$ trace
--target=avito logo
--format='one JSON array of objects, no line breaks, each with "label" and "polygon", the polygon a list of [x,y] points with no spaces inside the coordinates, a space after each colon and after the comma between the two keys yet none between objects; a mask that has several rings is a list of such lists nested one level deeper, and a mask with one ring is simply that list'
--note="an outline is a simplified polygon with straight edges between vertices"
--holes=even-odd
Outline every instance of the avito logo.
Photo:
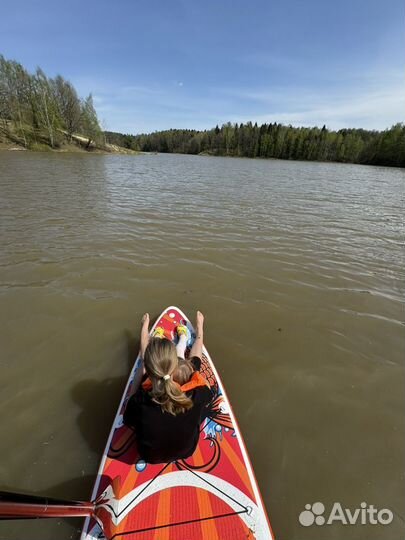
[{"label": "avito logo", "polygon": [[305,505],[305,510],[300,513],[299,518],[300,524],[307,527],[315,524],[319,526],[324,525],[330,525],[335,523],[339,523],[343,525],[367,524],[376,525],[374,524],[387,525],[393,521],[393,514],[391,510],[385,508],[379,510],[372,505],[368,505],[366,502],[362,502],[359,508],[352,510],[342,507],[341,503],[335,501],[328,516],[325,516],[325,505],[321,502]]}]

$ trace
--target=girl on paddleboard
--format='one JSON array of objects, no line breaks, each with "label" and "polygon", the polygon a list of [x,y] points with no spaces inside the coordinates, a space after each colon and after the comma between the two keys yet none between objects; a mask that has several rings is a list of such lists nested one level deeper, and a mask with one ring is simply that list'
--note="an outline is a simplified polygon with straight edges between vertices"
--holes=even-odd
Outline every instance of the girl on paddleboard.
[{"label": "girl on paddleboard", "polygon": [[181,325],[176,328],[179,338],[177,345],[165,338],[163,328],[157,327],[152,338],[149,338],[149,314],[145,314],[142,319],[140,354],[144,360],[145,374],[138,390],[130,397],[124,415],[124,424],[135,428],[138,448],[140,457],[150,463],[164,463],[189,457],[195,450],[199,437],[200,425],[208,413],[208,406],[213,396],[207,381],[199,372],[202,358],[204,316],[198,310],[196,318],[196,337],[189,354],[189,359],[185,361],[185,352],[187,344],[187,328]]}]

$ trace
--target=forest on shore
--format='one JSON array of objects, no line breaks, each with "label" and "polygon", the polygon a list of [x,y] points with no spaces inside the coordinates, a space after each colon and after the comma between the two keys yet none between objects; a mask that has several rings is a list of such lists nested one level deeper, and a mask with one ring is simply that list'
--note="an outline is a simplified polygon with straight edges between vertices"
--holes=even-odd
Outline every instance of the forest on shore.
[{"label": "forest on shore", "polygon": [[205,131],[178,129],[174,129],[146,134],[132,135],[110,132],[106,132],[106,138],[111,143],[146,152],[200,154],[257,158],[272,158],[292,160],[325,161],[405,167],[405,124],[399,123],[384,131],[372,131],[361,129],[342,129],[338,131],[329,130],[325,127],[295,127],[274,123],[258,125],[248,122],[237,124],[228,123]]},{"label": "forest on shore", "polygon": [[6,59],[0,54],[0,134],[3,141],[8,141],[29,149],[57,149],[68,143],[77,144],[88,150],[97,147],[104,147],[105,138],[98,119],[91,94],[83,99],[79,97],[75,88],[71,83],[59,75],[54,78],[48,78],[40,68],[36,69],[35,73],[31,74],[18,62]]},{"label": "forest on shore", "polygon": [[12,143],[28,149],[45,150],[75,145],[86,150],[98,149],[110,151],[176,153],[259,158],[272,158],[292,160],[327,161],[405,167],[405,124],[399,123],[383,131],[352,129],[330,130],[325,127],[296,127],[273,123],[259,125],[255,123],[229,123],[207,130],[173,129],[146,134],[134,135],[105,131],[101,128],[91,93],[85,98],[81,98],[72,84],[60,75],[50,79],[39,67],[32,75],[18,62],[6,59],[0,54],[0,142]]}]

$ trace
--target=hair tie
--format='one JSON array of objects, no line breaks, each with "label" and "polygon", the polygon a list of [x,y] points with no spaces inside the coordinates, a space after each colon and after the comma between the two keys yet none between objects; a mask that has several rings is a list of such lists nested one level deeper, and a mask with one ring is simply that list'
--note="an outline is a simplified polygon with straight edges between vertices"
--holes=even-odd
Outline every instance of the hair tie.
[{"label": "hair tie", "polygon": [[170,379],[170,375],[168,374],[167,374],[162,377],[163,381],[164,379],[165,381]]}]

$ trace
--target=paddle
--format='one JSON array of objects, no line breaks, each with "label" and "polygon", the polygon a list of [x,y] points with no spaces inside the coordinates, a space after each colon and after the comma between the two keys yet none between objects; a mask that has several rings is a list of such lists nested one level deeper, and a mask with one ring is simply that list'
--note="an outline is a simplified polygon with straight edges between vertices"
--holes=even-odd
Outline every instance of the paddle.
[{"label": "paddle", "polygon": [[63,517],[82,517],[93,515],[96,508],[95,502],[69,501],[40,496],[26,495],[12,492],[0,491],[0,519],[40,518]]},{"label": "paddle", "polygon": [[106,538],[110,538],[114,535],[115,527],[111,521],[111,514],[105,511],[106,507],[113,509],[119,497],[121,485],[121,479],[118,475],[99,496],[94,502],[75,501],[63,500],[41,496],[23,494],[14,492],[0,491],[0,520],[15,519],[28,519],[62,517],[94,517],[102,528]]}]

